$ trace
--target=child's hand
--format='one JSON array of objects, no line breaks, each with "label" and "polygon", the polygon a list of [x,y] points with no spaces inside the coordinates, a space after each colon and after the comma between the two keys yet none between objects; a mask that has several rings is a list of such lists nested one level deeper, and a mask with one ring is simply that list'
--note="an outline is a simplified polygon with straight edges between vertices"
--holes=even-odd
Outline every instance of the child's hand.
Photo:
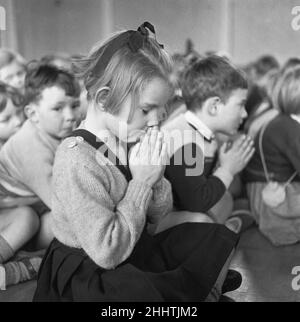
[{"label": "child's hand", "polygon": [[129,159],[129,165],[133,178],[146,183],[152,186],[158,181],[160,180],[163,175],[168,156],[167,155],[167,149],[166,144],[163,139],[163,133],[159,131],[155,128],[148,130],[146,134],[140,142],[132,148]]},{"label": "child's hand", "polygon": [[220,166],[228,171],[233,176],[241,171],[247,164],[253,155],[255,150],[253,146],[253,139],[249,136],[243,135],[238,139],[232,143],[232,146],[228,149],[227,143],[224,143],[221,147],[219,153]]}]

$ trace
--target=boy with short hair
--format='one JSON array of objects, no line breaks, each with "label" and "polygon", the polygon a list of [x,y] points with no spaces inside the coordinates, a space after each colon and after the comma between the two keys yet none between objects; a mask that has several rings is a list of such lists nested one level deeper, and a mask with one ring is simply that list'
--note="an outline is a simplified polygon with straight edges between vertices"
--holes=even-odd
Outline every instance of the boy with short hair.
[{"label": "boy with short hair", "polygon": [[242,136],[233,142],[231,147],[226,143],[221,146],[219,153],[218,168],[217,166],[217,153],[218,145],[216,137],[219,134],[230,136],[236,135],[239,127],[247,114],[244,107],[247,95],[247,82],[241,72],[224,59],[216,56],[211,56],[197,61],[188,68],[183,77],[182,92],[188,110],[165,124],[163,128],[169,143],[170,163],[166,168],[165,175],[172,185],[175,209],[208,214],[216,223],[225,223],[232,209],[230,204],[230,197],[227,191],[235,175],[242,170],[253,155],[253,143],[250,137]]},{"label": "boy with short hair", "polygon": [[[52,193],[51,184],[53,163],[56,150],[62,139],[69,135],[75,127],[78,113],[80,89],[75,77],[66,71],[60,70],[53,66],[37,64],[30,68],[25,79],[26,101],[25,111],[28,118],[19,131],[6,142],[0,152],[0,204],[2,201],[2,207],[6,205],[11,208],[2,209],[0,215],[0,264],[5,262],[37,232],[37,248],[44,248],[48,246],[53,237],[49,224]],[[28,205],[33,207],[25,207],[31,211],[25,226],[20,220],[20,216],[16,216],[20,205]],[[5,285],[20,282],[24,279],[11,281],[6,275]],[[37,271],[38,267],[36,266],[30,271]],[[0,288],[1,286],[1,268],[0,270]],[[43,207],[35,207],[38,203]],[[33,273],[26,279],[32,278]],[[32,208],[36,209],[34,214]],[[2,283],[4,278],[2,273]],[[6,267],[9,263],[2,267]]]}]

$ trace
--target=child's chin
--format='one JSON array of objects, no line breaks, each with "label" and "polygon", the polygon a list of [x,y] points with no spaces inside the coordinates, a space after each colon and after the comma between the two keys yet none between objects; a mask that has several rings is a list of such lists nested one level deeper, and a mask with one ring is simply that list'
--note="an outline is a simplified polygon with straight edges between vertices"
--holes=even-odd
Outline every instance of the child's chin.
[{"label": "child's chin", "polygon": [[238,132],[238,127],[234,127],[228,130],[227,131],[227,135],[232,136],[232,135],[236,135]]},{"label": "child's chin", "polygon": [[71,135],[72,131],[67,131],[69,132],[64,132],[57,135],[57,138],[62,139],[66,138]]},{"label": "child's chin", "polygon": [[230,136],[228,137],[236,135],[238,133],[237,129],[233,129],[235,130],[231,129],[231,130],[224,129],[218,132],[220,132],[220,133],[226,136]]}]

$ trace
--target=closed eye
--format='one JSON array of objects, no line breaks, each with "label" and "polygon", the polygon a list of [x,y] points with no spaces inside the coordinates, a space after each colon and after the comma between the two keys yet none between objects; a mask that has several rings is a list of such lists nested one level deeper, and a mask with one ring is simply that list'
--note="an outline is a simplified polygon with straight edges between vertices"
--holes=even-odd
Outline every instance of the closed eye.
[{"label": "closed eye", "polygon": [[3,119],[1,121],[0,119],[0,123],[5,123],[9,121],[11,117],[7,117]]},{"label": "closed eye", "polygon": [[57,111],[61,111],[63,107],[64,106],[56,106],[51,110]]}]

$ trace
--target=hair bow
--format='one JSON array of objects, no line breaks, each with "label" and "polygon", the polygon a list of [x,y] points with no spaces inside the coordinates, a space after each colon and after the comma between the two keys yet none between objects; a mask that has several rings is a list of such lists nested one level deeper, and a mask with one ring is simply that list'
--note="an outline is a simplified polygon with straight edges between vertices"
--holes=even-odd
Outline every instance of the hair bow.
[{"label": "hair bow", "polygon": [[[131,51],[135,53],[141,48],[143,48],[145,43],[149,37],[149,29],[155,36],[155,29],[153,25],[149,22],[145,22],[138,27],[137,31],[130,30],[125,32],[119,36],[114,39],[105,49],[103,53],[97,62],[92,73],[93,76],[97,76],[101,75],[107,66],[110,60],[117,50],[118,50],[126,45],[130,48]],[[165,47],[161,44],[158,45],[162,48]]]}]

